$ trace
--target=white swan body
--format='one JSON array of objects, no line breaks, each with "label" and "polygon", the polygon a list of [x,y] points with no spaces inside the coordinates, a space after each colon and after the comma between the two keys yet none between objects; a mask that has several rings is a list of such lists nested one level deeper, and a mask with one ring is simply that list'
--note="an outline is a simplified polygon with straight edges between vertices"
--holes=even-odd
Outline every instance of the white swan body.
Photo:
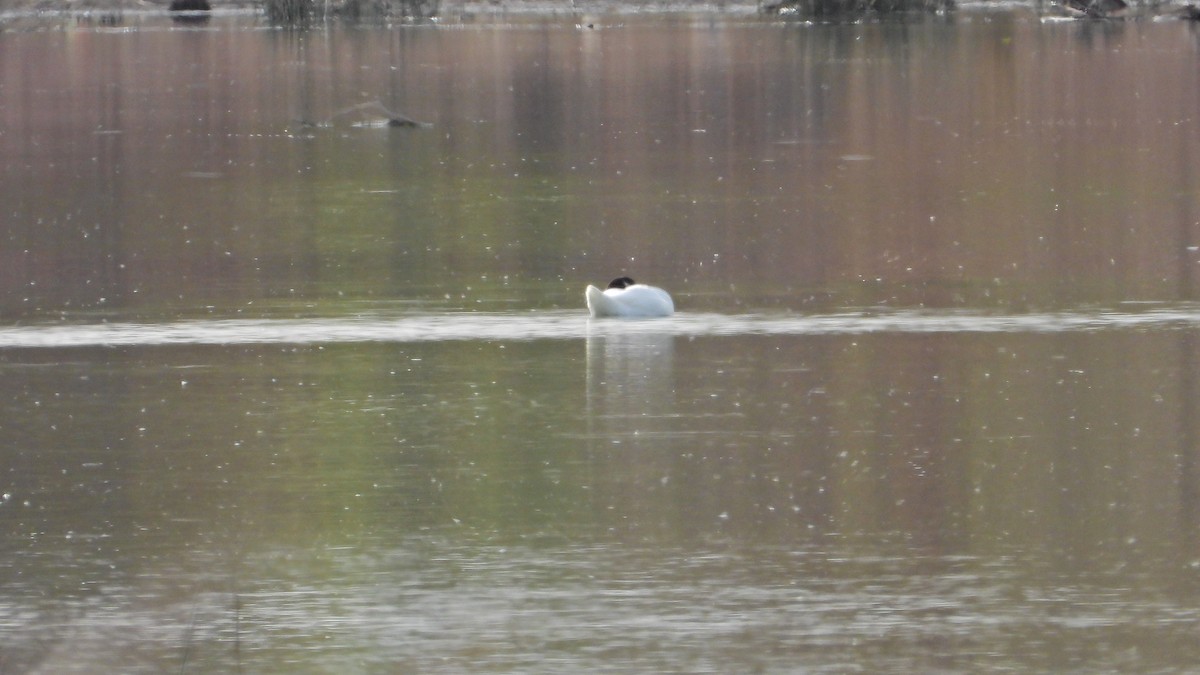
[{"label": "white swan body", "polygon": [[671,296],[663,289],[643,284],[638,284],[628,277],[622,277],[610,283],[609,288],[603,291],[589,284],[585,292],[586,302],[592,317],[608,317],[645,318],[670,316],[674,311],[674,306]]}]

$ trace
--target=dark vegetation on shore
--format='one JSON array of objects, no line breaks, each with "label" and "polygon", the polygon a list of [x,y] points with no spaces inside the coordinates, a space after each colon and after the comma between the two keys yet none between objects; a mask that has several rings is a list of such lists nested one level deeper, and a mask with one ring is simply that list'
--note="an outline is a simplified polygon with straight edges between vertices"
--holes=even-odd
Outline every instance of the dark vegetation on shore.
[{"label": "dark vegetation on shore", "polygon": [[[382,16],[422,19],[438,16],[440,0],[262,0],[268,17],[280,24],[301,24],[314,19],[336,16],[358,19]],[[946,13],[956,9],[957,0],[757,0],[758,11],[763,14],[822,20],[851,20],[865,17],[928,13]],[[1117,19],[1150,16],[1172,16],[1189,20],[1200,20],[1200,10],[1193,4],[1182,5],[1165,0],[1134,0],[1134,7],[1123,0],[1033,0],[1033,7],[1038,11],[1056,13],[1071,17],[1097,19]],[[685,1],[664,5],[616,2],[613,6],[641,8],[650,11],[666,9],[685,12],[689,3]],[[572,0],[548,4],[549,11],[583,11]],[[490,0],[485,4],[503,12],[508,6],[501,0]],[[518,2],[512,6],[521,7],[522,3]]]},{"label": "dark vegetation on shore", "polygon": [[[285,26],[303,26],[331,18],[368,21],[386,19],[420,20],[433,18],[444,12],[513,11],[526,13],[601,12],[610,9],[656,12],[685,12],[693,5],[699,11],[725,8],[729,2],[740,7],[756,7],[761,14],[809,20],[836,21],[909,14],[935,13],[944,14],[956,10],[959,0],[740,0],[615,0],[607,3],[602,0],[0,0],[0,13],[77,12],[115,14],[128,10],[164,9],[173,12],[180,21],[203,21],[211,10],[234,9],[263,11],[271,22]],[[1105,20],[1167,16],[1195,21],[1200,19],[1200,11],[1195,4],[1183,4],[1177,0],[1029,0],[1030,8],[1040,13],[1050,13],[1080,18]]]},{"label": "dark vegetation on shore", "polygon": [[922,12],[944,12],[954,9],[956,5],[955,0],[768,0],[759,6],[762,12],[770,14],[792,14],[803,17],[822,18],[841,17],[871,14],[888,14]]},{"label": "dark vegetation on shore", "polygon": [[[438,15],[440,0],[262,0],[267,15],[274,22],[287,25],[300,24],[316,19],[333,16],[361,19],[377,17],[431,18]],[[762,14],[821,20],[851,20],[868,17],[929,13],[945,14],[956,9],[958,0],[757,0],[758,11]],[[1200,20],[1200,10],[1193,4],[1182,5],[1168,0],[1130,0],[1134,6],[1123,0],[1033,0],[1032,7],[1038,11],[1085,19],[1120,19],[1159,16],[1169,16],[1193,21]],[[685,1],[664,5],[615,2],[614,7],[630,6],[650,11],[661,10],[686,11],[689,3]],[[572,0],[549,4],[549,11],[582,11]],[[501,0],[491,0],[484,3],[502,12],[509,6]],[[722,6],[721,0],[717,0],[715,6]],[[208,1],[204,0],[175,0],[180,1]]]},{"label": "dark vegetation on shore", "polygon": [[267,16],[274,22],[282,24],[303,24],[312,20],[332,16],[359,19],[377,17],[431,18],[437,15],[439,7],[439,0],[264,0],[264,6]]}]

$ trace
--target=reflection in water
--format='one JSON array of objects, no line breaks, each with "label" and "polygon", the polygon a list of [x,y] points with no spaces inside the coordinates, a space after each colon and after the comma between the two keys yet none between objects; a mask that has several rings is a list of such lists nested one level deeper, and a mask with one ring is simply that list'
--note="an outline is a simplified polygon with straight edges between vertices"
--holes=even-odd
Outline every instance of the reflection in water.
[{"label": "reflection in water", "polygon": [[979,667],[1058,672],[1077,664],[1138,664],[1130,643],[1171,663],[1190,663],[1197,653],[1194,578],[1198,555],[1190,538],[1187,412],[1196,406],[1179,337],[1195,331],[1191,325],[1047,331],[748,332],[691,337],[668,321],[588,321],[575,309],[551,339],[512,339],[534,330],[526,313],[418,322],[433,333],[477,332],[477,339],[260,344],[173,344],[0,349],[5,416],[0,426],[0,523],[8,553],[0,565],[0,639],[6,672],[265,672],[288,662],[302,670],[387,672],[398,664],[422,672],[677,670],[719,672],[816,670],[848,658],[877,672],[906,671],[914,663],[972,672]]},{"label": "reflection in water", "polygon": [[1183,331],[1178,336],[1180,397],[1178,415],[1178,485],[1180,510],[1179,517],[1186,546],[1184,555],[1200,557],[1200,431],[1198,417],[1200,413],[1200,342],[1196,331]]},{"label": "reflection in water", "polygon": [[[721,303],[717,289],[739,288],[733,304],[798,310],[809,306],[1065,307],[1138,299],[1187,300],[1185,277],[1196,262],[1198,134],[1192,133],[1200,93],[1185,83],[1194,70],[1192,38],[1181,23],[1043,24],[1006,15],[983,21],[808,26],[762,22],[637,21],[583,32],[570,22],[326,31],[319,36],[269,30],[219,16],[203,31],[171,31],[147,22],[123,31],[8,32],[0,83],[0,166],[7,189],[0,198],[0,312],[13,317],[45,317],[61,310],[222,307],[285,297],[336,304],[340,298],[460,297],[514,278],[542,281],[595,277],[595,269],[651,269],[667,288],[700,288],[704,302]],[[374,99],[434,125],[430,129],[294,128],[294,118],[324,119]],[[547,290],[537,284],[508,286],[506,299],[533,305]]]},{"label": "reflection in water", "polygon": [[589,335],[586,341],[587,365],[587,417],[589,427],[598,426],[589,436],[603,438],[622,438],[632,435],[632,440],[657,418],[671,414],[676,410],[673,359],[675,335],[668,331],[624,331],[620,329],[637,324],[630,322],[608,321],[605,330],[593,324],[605,322],[589,321]]}]

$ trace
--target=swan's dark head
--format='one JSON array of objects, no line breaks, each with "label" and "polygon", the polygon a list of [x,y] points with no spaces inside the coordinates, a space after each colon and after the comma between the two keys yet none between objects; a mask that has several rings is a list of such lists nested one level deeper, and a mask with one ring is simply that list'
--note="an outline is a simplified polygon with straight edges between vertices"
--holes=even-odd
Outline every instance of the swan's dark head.
[{"label": "swan's dark head", "polygon": [[636,283],[631,277],[620,277],[611,281],[607,288],[623,289]]}]

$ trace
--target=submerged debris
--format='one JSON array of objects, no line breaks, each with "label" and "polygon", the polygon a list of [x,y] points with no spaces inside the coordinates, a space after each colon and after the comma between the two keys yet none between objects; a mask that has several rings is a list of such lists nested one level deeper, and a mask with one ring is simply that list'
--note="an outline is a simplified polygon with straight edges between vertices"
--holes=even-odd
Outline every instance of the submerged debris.
[{"label": "submerged debris", "polygon": [[429,123],[418,121],[404,114],[389,110],[380,101],[376,100],[351,106],[335,112],[328,120],[320,121],[314,121],[308,118],[297,118],[292,120],[293,125],[309,129],[334,127],[336,119],[349,115],[357,115],[359,119],[349,122],[351,126],[363,128],[425,128],[433,126]]},{"label": "submerged debris", "polygon": [[361,120],[356,124],[359,126],[400,127],[417,128],[431,126],[418,121],[406,115],[389,110],[380,101],[376,100],[345,108],[333,114],[330,120],[349,114],[360,114],[375,111],[381,114],[383,118],[374,117]]}]

